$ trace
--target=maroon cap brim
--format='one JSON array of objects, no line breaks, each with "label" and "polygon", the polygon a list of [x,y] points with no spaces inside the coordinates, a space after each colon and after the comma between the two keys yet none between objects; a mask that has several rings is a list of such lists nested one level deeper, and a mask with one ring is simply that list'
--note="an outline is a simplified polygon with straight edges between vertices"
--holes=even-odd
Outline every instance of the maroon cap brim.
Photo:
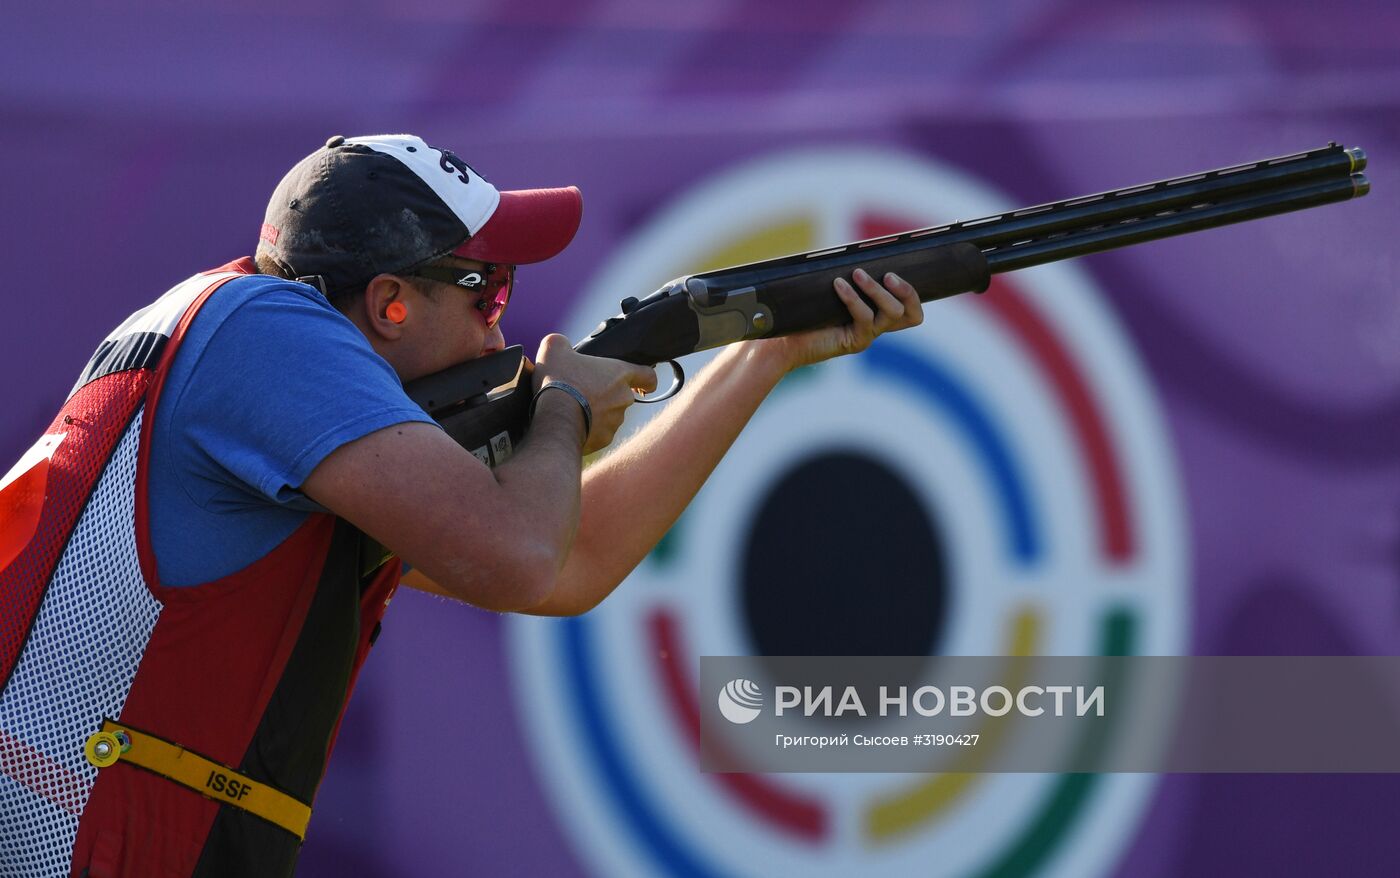
[{"label": "maroon cap brim", "polygon": [[544,261],[558,254],[571,242],[581,222],[582,196],[576,186],[563,188],[501,191],[499,205],[484,226],[454,251],[454,255],[484,262],[507,264],[524,264]]}]

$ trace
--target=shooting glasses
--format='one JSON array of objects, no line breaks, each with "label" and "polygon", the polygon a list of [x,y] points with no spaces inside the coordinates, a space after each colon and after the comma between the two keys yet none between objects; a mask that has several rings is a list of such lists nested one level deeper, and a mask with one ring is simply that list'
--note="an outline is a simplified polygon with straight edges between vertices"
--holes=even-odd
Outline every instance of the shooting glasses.
[{"label": "shooting glasses", "polygon": [[496,327],[502,317],[511,295],[515,266],[486,263],[482,269],[453,267],[444,265],[423,266],[412,271],[410,275],[453,285],[472,292],[480,292],[481,296],[474,306],[483,313],[488,329]]}]

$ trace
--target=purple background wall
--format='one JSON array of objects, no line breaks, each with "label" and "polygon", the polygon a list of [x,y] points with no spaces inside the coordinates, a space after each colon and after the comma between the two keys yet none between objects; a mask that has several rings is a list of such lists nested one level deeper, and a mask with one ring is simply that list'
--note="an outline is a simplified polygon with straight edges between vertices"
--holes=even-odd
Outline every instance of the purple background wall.
[{"label": "purple background wall", "polygon": [[[0,35],[0,163],[7,318],[0,326],[0,458],[13,459],[42,431],[95,342],[129,312],[186,275],[251,250],[266,197],[286,167],[331,135],[408,130],[453,147],[501,187],[579,184],[588,198],[583,231],[569,252],[530,273],[528,291],[511,310],[510,337],[533,349],[617,243],[675,194],[740,159],[800,144],[889,144],[965,168],[1026,204],[1338,142],[1367,149],[1374,194],[1357,203],[1085,260],[1125,324],[1164,403],[1181,470],[1194,552],[1192,646],[1197,653],[1393,653],[1400,625],[1400,313],[1394,252],[1400,185],[1400,12],[1387,2],[1037,3],[808,2],[804,4],[580,2],[140,2],[24,5],[7,11]],[[514,715],[500,618],[410,594],[399,598],[350,714],[307,844],[302,874],[585,874],[546,800]],[[1391,874],[1400,848],[1390,820],[1400,803],[1400,782],[1384,777],[1166,777],[1117,874]]]}]

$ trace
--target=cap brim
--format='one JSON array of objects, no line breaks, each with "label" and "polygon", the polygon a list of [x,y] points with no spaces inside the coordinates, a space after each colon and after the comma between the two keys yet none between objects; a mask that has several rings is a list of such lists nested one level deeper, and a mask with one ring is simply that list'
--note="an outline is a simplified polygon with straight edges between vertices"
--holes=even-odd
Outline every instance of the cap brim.
[{"label": "cap brim", "polygon": [[453,251],[454,255],[485,262],[508,264],[528,264],[549,259],[561,252],[573,239],[581,222],[582,200],[580,191],[575,187],[505,191],[500,193],[500,202],[488,221],[478,232]]}]

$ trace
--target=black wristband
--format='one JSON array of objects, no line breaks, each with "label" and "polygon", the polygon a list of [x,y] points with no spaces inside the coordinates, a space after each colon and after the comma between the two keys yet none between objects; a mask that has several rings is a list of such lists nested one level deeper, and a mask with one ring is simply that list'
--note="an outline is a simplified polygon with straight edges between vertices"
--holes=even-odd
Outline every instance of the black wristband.
[{"label": "black wristband", "polygon": [[552,389],[563,391],[573,398],[580,406],[584,421],[584,441],[586,445],[588,437],[591,433],[591,425],[592,417],[590,404],[584,394],[575,387],[567,383],[553,379],[551,379],[535,393],[531,403],[529,415],[532,422],[540,396],[546,391]]}]

